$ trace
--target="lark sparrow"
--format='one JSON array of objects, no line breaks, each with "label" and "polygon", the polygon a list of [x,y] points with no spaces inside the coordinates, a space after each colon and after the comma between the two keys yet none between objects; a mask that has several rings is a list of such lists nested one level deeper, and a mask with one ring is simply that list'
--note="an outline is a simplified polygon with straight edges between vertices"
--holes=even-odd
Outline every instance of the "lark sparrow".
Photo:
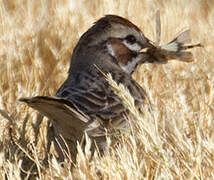
[{"label": "lark sparrow", "polygon": [[20,101],[26,102],[29,106],[35,109],[52,120],[58,131],[62,135],[69,147],[73,159],[75,159],[77,141],[80,141],[85,132],[93,140],[101,151],[105,148],[106,140],[106,133],[112,133],[117,129],[128,128],[129,124],[125,117],[128,111],[122,104],[120,99],[114,92],[101,72],[106,73],[111,73],[114,80],[118,83],[122,83],[127,87],[134,99],[136,108],[143,104],[145,97],[145,91],[131,76],[138,63],[142,63],[145,53],[139,53],[144,48],[155,49],[154,44],[148,39],[144,35],[138,27],[126,19],[115,15],[108,15],[98,20],[88,31],[83,34],[73,51],[68,76],[66,80],[58,90],[55,97],[50,97],[40,96],[29,98],[21,98]]}]

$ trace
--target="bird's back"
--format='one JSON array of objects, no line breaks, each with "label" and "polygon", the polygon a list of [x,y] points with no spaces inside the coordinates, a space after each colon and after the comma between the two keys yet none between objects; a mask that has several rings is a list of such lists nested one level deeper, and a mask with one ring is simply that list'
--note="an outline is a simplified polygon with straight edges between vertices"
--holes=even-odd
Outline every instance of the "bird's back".
[{"label": "bird's back", "polygon": [[[91,74],[84,72],[71,73],[68,78],[64,83],[59,89],[57,93],[57,97],[65,98],[71,101],[82,111],[93,119],[98,120],[103,128],[110,129],[114,128],[115,129],[126,126],[125,115],[127,115],[128,111],[123,105],[119,97],[116,95],[104,76],[103,74],[98,71]],[[123,72],[111,72],[113,79],[118,83],[123,83],[127,87],[134,99],[137,106],[143,103],[145,97],[145,93],[143,89],[131,78],[131,76]]]}]

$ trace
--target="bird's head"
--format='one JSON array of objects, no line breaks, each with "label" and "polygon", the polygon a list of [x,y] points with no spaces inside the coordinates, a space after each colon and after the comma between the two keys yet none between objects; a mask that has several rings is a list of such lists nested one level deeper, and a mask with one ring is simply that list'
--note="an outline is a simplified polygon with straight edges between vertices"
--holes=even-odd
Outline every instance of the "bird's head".
[{"label": "bird's head", "polygon": [[147,39],[139,28],[135,25],[126,19],[119,16],[113,15],[107,15],[96,22],[88,31],[83,34],[74,50],[71,61],[70,72],[74,69],[84,69],[83,65],[84,66],[90,66],[94,64],[99,66],[103,69],[119,68],[127,73],[131,74],[136,66],[138,60],[137,56],[139,51],[145,48],[153,47],[152,43]]}]

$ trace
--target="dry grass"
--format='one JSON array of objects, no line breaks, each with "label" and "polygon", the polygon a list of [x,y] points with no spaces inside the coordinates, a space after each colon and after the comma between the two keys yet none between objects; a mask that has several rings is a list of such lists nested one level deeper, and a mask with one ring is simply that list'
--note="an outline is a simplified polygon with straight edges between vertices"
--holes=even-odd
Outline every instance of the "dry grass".
[{"label": "dry grass", "polygon": [[[0,109],[5,110],[0,112],[0,149],[0,179],[21,179],[21,167],[22,159],[32,158],[38,172],[38,179],[214,179],[214,133],[213,129],[214,119],[214,50],[214,1],[206,0],[191,0],[187,1],[173,0],[158,1],[142,0],[130,1],[96,0],[92,1],[84,0],[80,1],[68,0],[39,0],[35,1],[27,0],[0,0]],[[36,112],[22,104],[17,102],[18,98],[22,97],[40,95],[54,95],[57,89],[62,83],[66,77],[72,50],[82,33],[88,29],[93,22],[105,14],[116,14],[128,18],[140,27],[151,40],[155,40],[155,11],[160,8],[162,24],[162,43],[170,40],[185,28],[191,28],[193,42],[201,42],[205,47],[193,50],[195,61],[189,64],[172,61],[165,65],[158,65],[146,64],[139,67],[133,76],[146,90],[152,106],[145,105],[143,115],[139,114],[127,99],[131,102],[131,97],[126,94],[125,101],[133,113],[130,119],[136,122],[129,135],[124,133],[124,137],[115,149],[108,148],[104,156],[100,157],[96,152],[91,160],[90,144],[88,139],[84,154],[80,147],[76,165],[71,171],[71,164],[69,160],[65,162],[63,167],[59,165],[54,157],[49,159],[49,168],[39,161],[45,156],[46,132],[46,120],[42,121],[40,128],[36,128],[40,120]],[[12,140],[19,144],[22,149],[13,146]],[[34,178],[28,174],[26,178]],[[126,90],[120,87],[121,92]]]}]

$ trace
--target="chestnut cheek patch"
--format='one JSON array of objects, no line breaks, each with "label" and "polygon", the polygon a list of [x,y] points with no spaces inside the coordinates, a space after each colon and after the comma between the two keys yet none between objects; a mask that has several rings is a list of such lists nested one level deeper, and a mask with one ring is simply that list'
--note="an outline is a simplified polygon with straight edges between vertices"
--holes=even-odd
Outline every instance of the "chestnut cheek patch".
[{"label": "chestnut cheek patch", "polygon": [[120,39],[115,38],[111,38],[110,40],[109,38],[107,45],[109,53],[116,59],[118,64],[125,65],[127,65],[132,59],[133,54],[131,50],[130,50],[124,45]]}]

